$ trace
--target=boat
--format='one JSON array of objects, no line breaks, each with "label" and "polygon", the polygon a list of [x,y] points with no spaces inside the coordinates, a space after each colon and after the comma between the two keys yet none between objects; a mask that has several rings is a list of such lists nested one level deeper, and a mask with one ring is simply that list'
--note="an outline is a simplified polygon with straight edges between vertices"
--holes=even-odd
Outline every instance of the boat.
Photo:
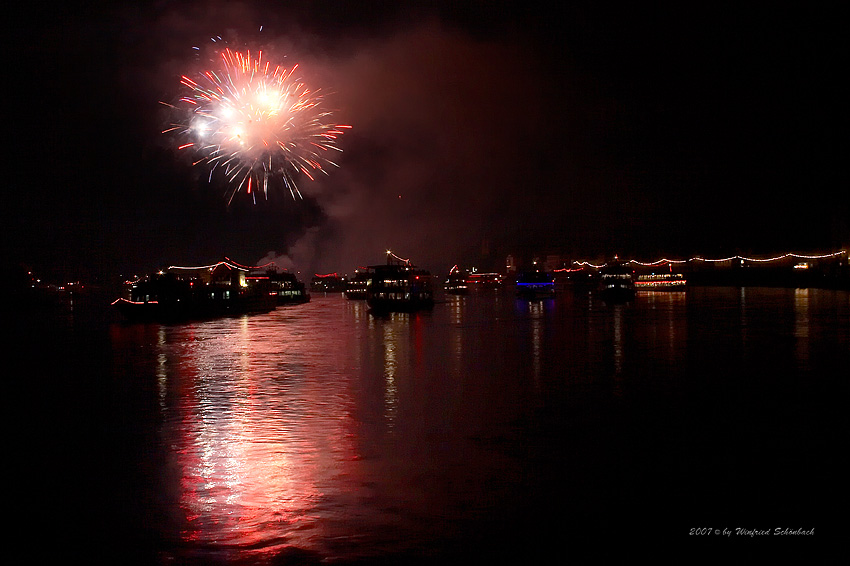
[{"label": "boat", "polygon": [[431,276],[428,271],[418,269],[407,259],[402,259],[391,252],[387,252],[387,264],[370,266],[371,277],[367,287],[366,296],[367,303],[373,313],[410,312],[432,308],[434,304]]},{"label": "boat", "polygon": [[262,275],[257,275],[249,277],[248,279],[258,281],[263,280],[267,280],[272,292],[275,296],[278,305],[297,304],[302,304],[310,301],[310,294],[307,292],[305,284],[297,279],[296,275],[285,271],[278,271],[274,269],[269,269]]},{"label": "boat", "polygon": [[605,301],[611,303],[617,303],[628,302],[634,299],[635,295],[635,285],[632,271],[620,262],[616,261],[602,268],[599,279],[599,293],[601,298]]},{"label": "boat", "polygon": [[346,282],[345,278],[340,276],[336,273],[330,273],[328,274],[315,274],[311,281],[310,288],[312,292],[325,293],[335,293],[344,292],[346,286]]},{"label": "boat", "polygon": [[267,280],[249,280],[247,269],[228,262],[220,262],[213,265],[194,268],[173,267],[128,283],[128,297],[122,297],[111,303],[125,319],[135,322],[173,322],[274,311],[277,305],[276,295]]},{"label": "boat", "polygon": [[530,299],[542,299],[554,297],[555,293],[555,286],[554,279],[551,274],[541,270],[522,271],[517,277],[516,284],[516,293],[519,298]]},{"label": "boat", "polygon": [[587,292],[598,288],[598,274],[595,269],[588,267],[580,267],[576,268],[570,268],[554,269],[553,274],[555,282],[556,291],[562,291]]},{"label": "boat", "polygon": [[372,274],[368,268],[361,269],[363,270],[358,269],[353,277],[346,280],[346,287],[344,293],[345,298],[351,300],[365,300],[367,297],[367,291],[369,283],[371,282]]},{"label": "boat", "polygon": [[444,284],[444,289],[447,294],[462,295],[468,294],[469,290],[469,285],[468,281],[469,275],[469,271],[460,269],[455,264],[450,271]]},{"label": "boat", "polygon": [[472,290],[480,290],[499,289],[503,287],[504,277],[502,274],[489,272],[487,273],[473,272],[468,276],[468,287]]},{"label": "boat", "polygon": [[666,273],[664,274],[647,274],[639,275],[635,281],[635,289],[638,291],[682,291],[686,290],[687,282],[683,274],[677,273]]}]

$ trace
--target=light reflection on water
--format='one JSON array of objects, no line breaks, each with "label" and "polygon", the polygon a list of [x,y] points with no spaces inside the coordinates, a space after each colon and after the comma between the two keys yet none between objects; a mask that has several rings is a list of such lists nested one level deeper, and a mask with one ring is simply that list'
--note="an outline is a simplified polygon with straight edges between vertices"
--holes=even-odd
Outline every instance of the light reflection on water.
[{"label": "light reflection on water", "polygon": [[[671,441],[666,454],[658,446],[656,415],[675,410],[658,402],[658,398],[685,400],[697,414],[715,411],[688,390],[694,380],[704,383],[742,364],[751,367],[774,348],[775,335],[796,345],[778,355],[792,357],[795,371],[811,372],[819,362],[810,337],[831,334],[826,347],[845,352],[848,342],[848,300],[825,292],[694,290],[684,293],[640,293],[632,304],[607,306],[578,291],[540,302],[519,301],[505,294],[449,297],[430,312],[373,318],[362,303],[329,296],[267,314],[179,325],[116,328],[113,348],[151,357],[132,378],[155,381],[158,446],[166,462],[158,471],[162,494],[154,504],[170,520],[158,525],[165,558],[272,557],[293,546],[331,560],[398,553],[428,554],[457,539],[474,538],[480,532],[506,533],[545,510],[558,509],[560,526],[591,523],[635,496],[628,486],[654,465],[644,453],[669,460],[655,481],[664,483],[694,463],[686,444]],[[149,353],[137,353],[144,343],[152,343]],[[772,372],[788,365],[771,360]]]},{"label": "light reflection on water", "polygon": [[[163,380],[168,391],[163,409],[162,442],[171,449],[180,477],[180,506],[186,518],[179,537],[200,547],[211,546],[273,552],[283,543],[309,547],[308,540],[322,537],[322,504],[327,497],[347,497],[339,491],[339,477],[349,474],[349,463],[358,460],[357,446],[352,441],[350,370],[346,333],[310,328],[290,310],[282,309],[266,317],[246,317],[168,327],[157,358],[165,358]],[[320,330],[322,339],[316,340],[310,330]]]},{"label": "light reflection on water", "polygon": [[809,353],[809,289],[796,289],[794,294],[795,304],[795,329],[794,334],[796,339],[797,359],[803,364],[808,363]]}]

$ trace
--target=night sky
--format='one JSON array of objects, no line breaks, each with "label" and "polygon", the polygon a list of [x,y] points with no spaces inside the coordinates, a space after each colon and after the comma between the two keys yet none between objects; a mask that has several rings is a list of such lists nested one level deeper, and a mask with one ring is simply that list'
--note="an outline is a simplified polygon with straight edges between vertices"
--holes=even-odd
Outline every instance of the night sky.
[{"label": "night sky", "polygon": [[[150,271],[173,264],[200,265],[228,257],[247,265],[272,260],[304,274],[353,271],[356,267],[383,261],[386,248],[438,273],[456,263],[498,268],[509,252],[521,258],[560,252],[581,260],[618,254],[640,259],[846,250],[850,212],[846,170],[847,98],[842,79],[849,64],[839,15],[813,5],[673,3],[669,6],[606,7],[600,2],[416,2],[351,2],[318,0],[274,2],[119,2],[32,8],[30,16],[8,19],[5,86],[7,119],[3,201],[5,257],[56,278],[93,278]],[[233,48],[260,48],[298,64],[309,84],[331,90],[337,121],[354,126],[341,140],[340,168],[314,181],[298,180],[304,201],[278,191],[257,203],[237,197],[229,207],[220,187],[208,185],[204,169],[189,166],[163,131],[164,105],[180,94],[179,77],[199,70],[192,48],[215,36],[225,37]]]}]

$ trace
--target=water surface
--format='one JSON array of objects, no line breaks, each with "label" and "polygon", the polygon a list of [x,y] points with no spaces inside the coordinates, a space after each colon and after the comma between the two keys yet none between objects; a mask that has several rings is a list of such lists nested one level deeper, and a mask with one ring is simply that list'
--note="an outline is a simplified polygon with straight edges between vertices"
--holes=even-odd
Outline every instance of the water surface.
[{"label": "water surface", "polygon": [[[778,550],[816,552],[837,528],[829,512],[837,510],[842,481],[838,461],[847,428],[837,400],[845,389],[850,338],[850,295],[842,291],[698,287],[682,293],[641,293],[631,305],[606,305],[588,293],[564,292],[552,300],[528,302],[503,293],[448,296],[430,312],[374,318],[363,303],[332,294],[265,314],[174,325],[93,323],[76,315],[26,336],[35,366],[30,372],[53,411],[43,415],[49,465],[41,461],[34,484],[49,487],[30,506],[36,517],[51,504],[69,556],[81,549],[117,563],[183,564],[444,563],[451,559],[492,563],[602,563],[638,552],[666,553],[678,545],[697,556],[711,549],[742,556]],[[686,533],[692,528],[817,528],[818,537],[785,539],[698,542]],[[39,359],[34,335],[60,355],[61,361]]]}]

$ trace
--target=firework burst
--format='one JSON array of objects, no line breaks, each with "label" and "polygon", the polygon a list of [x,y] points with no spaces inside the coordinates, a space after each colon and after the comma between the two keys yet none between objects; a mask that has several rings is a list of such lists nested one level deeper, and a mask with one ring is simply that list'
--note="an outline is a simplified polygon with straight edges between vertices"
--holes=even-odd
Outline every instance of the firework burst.
[{"label": "firework burst", "polygon": [[214,171],[221,171],[227,180],[229,191],[228,204],[239,191],[251,195],[256,203],[257,192],[268,198],[270,184],[278,182],[288,189],[293,198],[302,198],[294,179],[302,174],[314,181],[316,173],[327,173],[326,166],[338,166],[331,158],[334,152],[342,151],[337,144],[338,137],[350,126],[333,123],[331,111],[324,109],[324,94],[310,89],[295,75],[298,66],[287,69],[263,60],[262,50],[253,58],[249,50],[243,53],[227,48],[219,53],[219,68],[203,71],[193,78],[182,76],[181,83],[188,92],[172,107],[178,109],[180,118],[162,133],[176,133],[180,138],[179,149],[195,151],[197,157],[194,164],[207,163],[211,182]]}]

